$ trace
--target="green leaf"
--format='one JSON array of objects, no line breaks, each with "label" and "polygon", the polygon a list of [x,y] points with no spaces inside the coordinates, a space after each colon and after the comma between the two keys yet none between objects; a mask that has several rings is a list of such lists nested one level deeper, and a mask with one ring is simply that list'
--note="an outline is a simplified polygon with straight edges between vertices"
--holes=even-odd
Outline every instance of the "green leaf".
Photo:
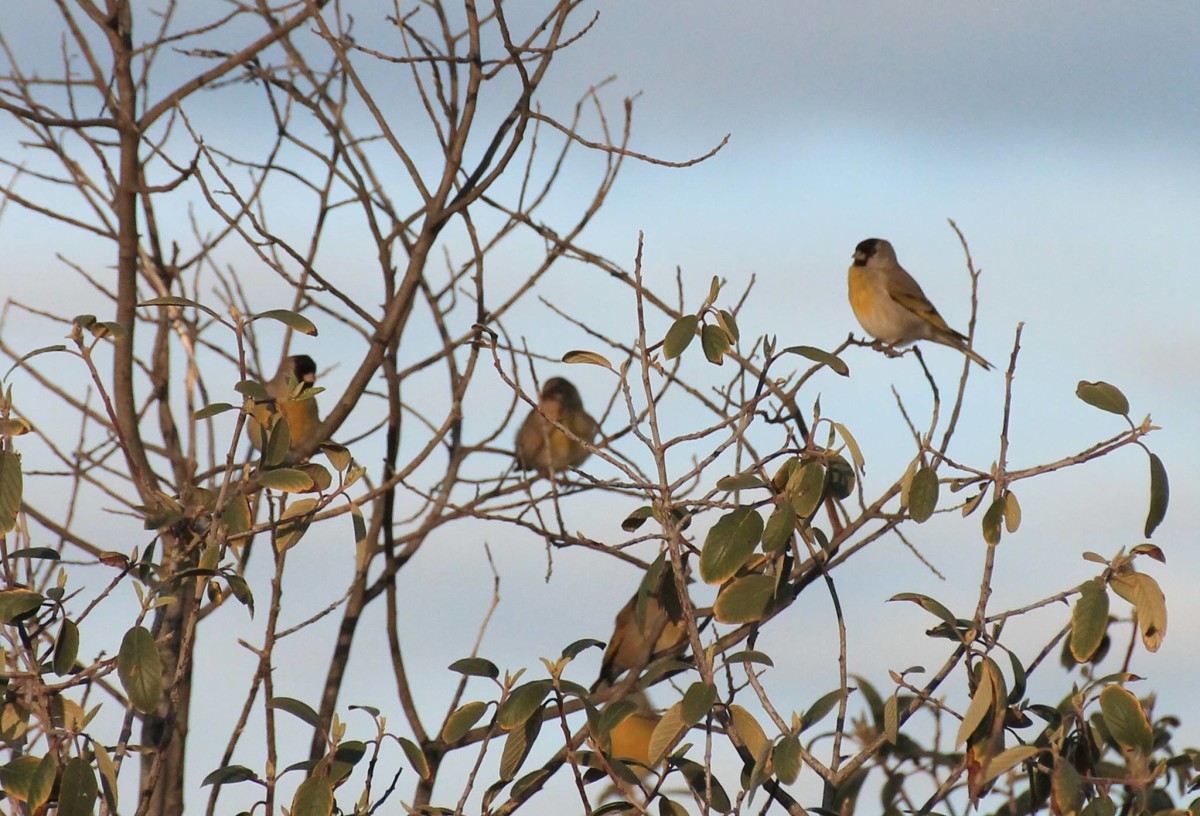
[{"label": "green leaf", "polygon": [[163,306],[194,307],[202,311],[219,320],[219,315],[211,309],[195,301],[182,297],[168,296],[151,299],[144,301],[138,304],[139,308],[154,306]]},{"label": "green leaf", "polygon": [[732,624],[748,623],[760,620],[765,617],[775,593],[776,581],[775,577],[761,574],[753,574],[737,578],[722,588],[714,604],[713,613],[716,620],[721,623]]},{"label": "green leaf", "polygon": [[750,663],[774,667],[774,663],[770,656],[763,652],[752,650],[745,650],[725,656],[725,661],[727,664],[738,663]]},{"label": "green leaf", "polygon": [[1124,394],[1114,386],[1104,381],[1090,382],[1080,380],[1077,386],[1076,396],[1089,405],[1111,413],[1127,416],[1129,411],[1129,403]]},{"label": "green leaf", "polygon": [[511,730],[524,723],[536,711],[540,709],[542,703],[553,688],[552,681],[547,679],[530,682],[517,687],[511,691],[508,697],[501,705],[497,715],[497,722],[504,730]]},{"label": "green leaf", "polygon": [[117,660],[118,675],[133,707],[143,713],[151,713],[156,709],[162,697],[163,687],[161,655],[151,633],[145,627],[135,626],[127,631],[122,641]]},{"label": "green leaf", "polygon": [[780,781],[787,785],[794,784],[798,778],[801,768],[800,742],[797,736],[787,736],[775,744],[772,750],[772,763],[776,774]]},{"label": "green leaf", "polygon": [[8,449],[0,451],[0,535],[5,535],[15,528],[22,499],[23,487],[23,479],[21,469],[21,457],[19,453]]},{"label": "green leaf", "polygon": [[26,589],[0,590],[0,624],[8,624],[38,608],[44,599],[40,593]]},{"label": "green leaf", "polygon": [[716,701],[718,692],[714,685],[698,681],[691,685],[683,697],[680,712],[682,721],[689,726],[696,724],[709,712]]},{"label": "green leaf", "polygon": [[72,673],[79,648],[79,631],[77,625],[70,620],[64,618],[59,634],[55,642],[53,661],[53,667],[55,674],[62,676]]},{"label": "green leaf", "polygon": [[621,523],[621,527],[624,531],[632,533],[641,527],[648,519],[652,517],[653,511],[652,506],[646,505],[636,509],[627,516]]},{"label": "green leaf", "polygon": [[791,504],[786,501],[776,505],[766,523],[762,537],[762,546],[765,553],[785,552],[792,540],[792,535],[795,529],[796,514]]},{"label": "green leaf", "polygon": [[248,767],[240,765],[233,765],[216,769],[206,776],[202,782],[202,786],[232,784],[246,781],[259,779],[256,773]]},{"label": "green leaf", "polygon": [[410,765],[421,779],[426,779],[430,778],[430,769],[426,758],[422,750],[412,741],[402,736],[399,740],[403,751]]},{"label": "green leaf", "polygon": [[247,497],[240,495],[233,497],[223,510],[221,514],[221,519],[224,524],[229,535],[237,535],[248,531],[251,527],[253,522]]},{"label": "green leaf", "polygon": [[683,717],[683,703],[680,701],[667,710],[656,725],[651,735],[647,749],[650,767],[658,766],[666,755],[687,730],[688,726]]},{"label": "green leaf", "polygon": [[47,547],[34,547],[14,550],[7,555],[9,560],[21,558],[25,558],[57,561],[61,561],[61,553],[54,549]]},{"label": "green leaf", "polygon": [[1137,621],[1145,647],[1152,652],[1157,651],[1164,639],[1167,627],[1167,613],[1165,597],[1157,581],[1150,576],[1142,573],[1131,572],[1115,575],[1111,582],[1112,589],[1135,607]]},{"label": "green leaf", "polygon": [[695,315],[684,315],[673,322],[665,337],[663,345],[664,356],[668,359],[677,358],[691,343],[697,333],[698,319]]},{"label": "green leaf", "polygon": [[952,627],[956,625],[957,620],[947,608],[935,600],[927,596],[915,593],[898,593],[887,600],[892,601],[907,601],[914,602]]},{"label": "green leaf", "polygon": [[1170,491],[1167,473],[1161,459],[1155,453],[1150,453],[1150,496],[1149,509],[1145,525],[1144,534],[1147,538],[1151,537],[1159,525],[1164,519],[1168,508]]},{"label": "green leaf", "polygon": [[282,553],[296,545],[306,532],[312,521],[319,503],[317,499],[307,498],[291,502],[284,511],[275,530],[275,547],[277,552]]},{"label": "green leaf", "polygon": [[764,522],[753,506],[740,506],[719,519],[710,530],[704,542],[699,564],[700,577],[708,584],[720,584],[735,574],[752,554],[762,535]]},{"label": "green leaf", "polygon": [[316,711],[307,704],[299,700],[293,698],[277,696],[272,699],[270,703],[271,708],[289,713],[314,728],[320,724],[320,718]]},{"label": "green leaf", "polygon": [[36,812],[38,807],[49,799],[57,769],[53,755],[48,755],[41,758],[31,754],[25,754],[14,759],[0,767],[0,782],[3,786],[4,792],[12,800],[28,803],[29,807],[10,811],[14,813]]},{"label": "green leaf", "polygon": [[797,516],[804,519],[809,518],[816,510],[824,496],[824,492],[826,480],[825,468],[818,462],[812,461],[805,464],[789,478],[787,489],[794,510]]},{"label": "green leaf", "polygon": [[513,779],[528,755],[540,732],[543,719],[540,713],[540,709],[536,709],[536,716],[530,716],[518,727],[513,728],[507,735],[501,756],[500,765],[500,775],[502,779],[509,780]]},{"label": "green leaf", "polygon": [[497,666],[487,659],[476,657],[459,659],[449,665],[448,669],[467,676],[485,677],[493,680],[499,677],[499,670]]},{"label": "green leaf", "polygon": [[198,421],[208,419],[231,410],[237,410],[238,406],[222,402],[208,405],[194,412],[193,418]]},{"label": "green leaf", "polygon": [[[313,480],[308,474],[300,470],[288,468],[279,468],[260,471],[258,477],[260,484],[264,487],[291,493],[300,492],[311,489],[313,485]],[[285,423],[279,422],[276,427]]]},{"label": "green leaf", "polygon": [[1002,532],[1001,523],[1004,516],[1005,503],[1004,498],[1000,497],[994,500],[986,511],[982,520],[982,530],[985,543],[995,547],[1000,541]]},{"label": "green leaf", "polygon": [[770,744],[763,729],[749,711],[741,706],[736,704],[728,706],[728,713],[738,734],[751,754],[757,759],[764,755]]},{"label": "green leaf", "polygon": [[[1043,751],[1035,745],[1017,745],[996,755],[987,763],[981,784],[985,784],[1001,776],[1019,764],[1027,761]],[[1065,814],[1069,811],[1061,811]]]},{"label": "green leaf", "polygon": [[717,482],[717,488],[723,491],[730,492],[766,486],[763,480],[753,471],[746,471],[744,472],[720,478]]},{"label": "green leaf", "polygon": [[1070,638],[1070,651],[1076,662],[1083,663],[1090,660],[1099,648],[1107,629],[1109,609],[1109,598],[1102,579],[1096,578],[1084,583],[1080,587],[1081,594],[1072,611],[1072,626]]},{"label": "green leaf", "polygon": [[801,729],[807,729],[819,722],[833,710],[840,702],[843,696],[843,692],[839,689],[827,693],[818,699],[804,714],[802,718]]},{"label": "green leaf", "polygon": [[292,329],[308,336],[318,336],[318,328],[307,318],[294,311],[282,309],[273,309],[254,315],[250,320],[265,318],[272,319],[282,323]]},{"label": "green leaf", "polygon": [[79,757],[74,757],[66,761],[62,771],[58,802],[57,816],[92,816],[98,795],[98,786],[93,770],[85,760]]},{"label": "green leaf", "polygon": [[563,355],[562,362],[570,364],[588,364],[597,365],[615,371],[610,361],[605,357],[595,352],[583,350],[572,350]]},{"label": "green leaf", "polygon": [[709,362],[718,365],[723,365],[724,357],[730,347],[729,338],[723,330],[717,325],[705,324],[701,330],[701,342],[705,356]]},{"label": "green leaf", "polygon": [[845,426],[840,423],[834,422],[833,425],[839,435],[842,438],[851,454],[855,467],[858,471],[862,471],[865,466],[865,459],[855,438]]},{"label": "green leaf", "polygon": [[442,731],[441,739],[448,744],[453,744],[463,737],[479,720],[487,710],[488,704],[481,701],[472,701],[461,706],[448,717]]},{"label": "green leaf", "polygon": [[335,470],[340,473],[345,471],[349,467],[353,460],[350,452],[345,446],[330,442],[325,442],[320,445],[320,450],[326,457]]},{"label": "green leaf", "polygon": [[723,284],[718,276],[714,275],[711,281],[709,293],[704,305],[706,307],[715,303],[716,300],[719,296]]},{"label": "green leaf", "polygon": [[783,353],[797,354],[820,364],[826,365],[836,373],[842,376],[849,376],[850,371],[848,365],[836,355],[811,346],[803,345],[784,348]]},{"label": "green leaf", "polygon": [[329,816],[333,813],[334,801],[332,785],[326,776],[310,776],[301,783],[297,788],[292,801],[291,816]]},{"label": "green leaf", "polygon": [[1149,756],[1153,745],[1153,731],[1149,721],[1138,699],[1126,689],[1118,685],[1110,684],[1103,689],[1099,696],[1099,700],[1105,724],[1113,739],[1125,750],[1138,750],[1145,756]]},{"label": "green leaf", "polygon": [[1006,531],[1011,534],[1017,531],[1021,522],[1021,509],[1015,494],[1006,490],[1004,494],[1004,500],[1003,517]]},{"label": "green leaf", "polygon": [[563,649],[562,654],[563,658],[573,659],[587,649],[595,647],[602,649],[606,646],[604,642],[593,638],[583,638],[575,641]]},{"label": "green leaf", "polygon": [[5,373],[4,377],[0,379],[6,380],[8,375],[27,361],[32,358],[43,354],[57,352],[66,352],[71,353],[66,345],[58,344],[39,348],[24,355],[15,362]]},{"label": "green leaf", "polygon": [[1079,774],[1069,760],[1064,757],[1056,757],[1054,768],[1051,779],[1051,799],[1053,811],[1057,813],[1068,814],[1078,813],[1083,804],[1083,787]]},{"label": "green leaf", "polygon": [[729,798],[716,776],[707,773],[704,766],[691,760],[678,757],[674,757],[668,760],[669,764],[679,769],[689,786],[702,801],[711,801],[713,809],[722,814],[731,812],[733,808]]},{"label": "green leaf", "polygon": [[939,489],[939,482],[936,472],[928,466],[920,466],[913,475],[908,498],[909,516],[918,523],[922,523],[928,520],[934,512],[937,505]]},{"label": "green leaf", "polygon": [[724,310],[719,310],[716,312],[718,323],[728,336],[731,344],[737,342],[740,338],[740,331],[737,325],[735,317],[731,312]]}]

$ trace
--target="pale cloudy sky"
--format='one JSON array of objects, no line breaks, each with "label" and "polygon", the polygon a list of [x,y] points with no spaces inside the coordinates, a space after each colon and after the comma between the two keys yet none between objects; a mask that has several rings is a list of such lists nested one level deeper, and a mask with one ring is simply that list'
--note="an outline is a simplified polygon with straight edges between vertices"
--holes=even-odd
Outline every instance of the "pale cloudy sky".
[{"label": "pale cloudy sky", "polygon": [[[1200,568],[1189,511],[1200,503],[1196,401],[1200,393],[1198,294],[1190,248],[1200,214],[1200,6],[1190,3],[704,2],[615,0],[602,4],[595,29],[559,61],[543,103],[561,114],[586,87],[616,73],[604,96],[612,111],[637,92],[633,149],[676,160],[703,153],[729,133],[730,143],[715,159],[686,171],[628,164],[607,205],[586,234],[588,245],[631,267],[639,229],[645,233],[647,278],[667,285],[677,265],[697,301],[715,274],[737,289],[758,280],[741,319],[743,333],[775,333],[786,344],[837,345],[856,326],[845,299],[845,267],[858,240],[885,236],[953,326],[965,327],[967,283],[958,242],[945,218],[958,221],[983,272],[976,349],[1003,367],[1019,321],[1026,324],[1015,387],[1011,458],[1017,467],[1063,456],[1119,431],[1121,422],[1076,400],[1076,381],[1105,379],[1125,389],[1136,421],[1149,412],[1163,429],[1148,439],[1172,475],[1172,511],[1154,539],[1167,552],[1168,566],[1147,568],[1163,583],[1173,617],[1162,653],[1138,658],[1134,670],[1161,691],[1160,710],[1182,713],[1191,742],[1200,741],[1200,724],[1188,718],[1198,636],[1194,578]],[[468,530],[423,551],[401,580],[407,615],[400,623],[412,664],[434,667],[416,686],[435,711],[449,698],[444,666],[468,650],[492,580],[480,556],[483,541],[494,546],[504,600],[482,651],[529,667],[578,637],[607,637],[612,616],[637,583],[632,571],[573,554],[559,554],[548,586],[541,544],[506,531]],[[1056,475],[1019,487],[1025,526],[1000,547],[995,608],[1020,605],[1096,573],[1078,554],[1085,548],[1107,555],[1141,542],[1148,469],[1142,452],[1128,448],[1095,467]],[[842,588],[851,613],[852,667],[884,685],[887,669],[918,663],[895,643],[906,634],[924,651],[922,614],[883,603],[893,593],[910,589],[968,606],[978,580],[981,546],[973,523],[940,520],[914,533],[915,543],[949,578],[938,582],[896,543],[845,570]],[[925,392],[911,360],[889,361],[861,350],[846,354],[855,376],[818,380],[810,397],[855,430],[868,453],[868,488],[885,485],[903,469],[909,454],[890,445],[902,428],[890,388],[921,405]],[[814,596],[778,627],[780,706],[801,711],[831,687],[828,603]],[[957,451],[983,467],[994,459],[1004,377],[993,372],[975,377]],[[346,540],[333,536],[296,557],[295,591],[336,598],[350,572],[330,565]],[[55,275],[50,235],[27,228],[10,207],[0,225],[0,239],[25,268]],[[342,703],[373,700],[387,655],[359,648]],[[548,351],[586,342],[533,308],[527,336]],[[622,507],[602,503],[576,512],[597,530]],[[934,348],[925,356],[947,379],[959,364],[954,352]],[[236,672],[247,654],[231,641],[211,644],[229,658],[221,672]],[[545,293],[564,302],[579,295],[566,275],[548,281]],[[586,396],[609,387],[602,372],[574,371]],[[315,701],[318,672],[279,692]],[[215,766],[216,746],[195,753],[194,782]],[[383,5],[359,3],[355,15],[366,27],[389,11]],[[219,704],[224,686],[203,687],[196,705]],[[284,646],[283,658],[309,661],[311,645]],[[438,633],[426,627],[431,608],[446,614]],[[500,275],[521,275],[517,261]],[[327,382],[335,392],[344,369]]]}]

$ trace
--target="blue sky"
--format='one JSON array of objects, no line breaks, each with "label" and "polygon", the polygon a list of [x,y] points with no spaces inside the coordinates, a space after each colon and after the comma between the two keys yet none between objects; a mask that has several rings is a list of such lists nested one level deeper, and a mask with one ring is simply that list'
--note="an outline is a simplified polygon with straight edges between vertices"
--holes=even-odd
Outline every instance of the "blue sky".
[{"label": "blue sky", "polygon": [[[668,289],[679,266],[691,301],[699,303],[713,274],[728,279],[730,292],[757,281],[740,319],[743,334],[777,334],[782,342],[834,347],[857,327],[845,299],[845,271],[855,244],[869,236],[886,237],[953,327],[966,328],[968,284],[960,246],[946,219],[958,221],[982,270],[976,349],[1003,368],[1019,321],[1026,323],[1016,380],[1010,455],[1014,467],[1055,459],[1119,431],[1121,422],[1075,399],[1076,381],[1104,379],[1126,391],[1135,421],[1149,412],[1163,429],[1146,440],[1164,459],[1171,477],[1173,509],[1155,537],[1169,564],[1148,568],[1166,590],[1172,623],[1162,651],[1133,665],[1160,694],[1160,710],[1182,713],[1187,742],[1200,741],[1200,723],[1188,719],[1198,633],[1194,578],[1200,568],[1189,512],[1200,500],[1196,399],[1200,391],[1198,288],[1189,250],[1200,214],[1200,51],[1200,6],[1178,3],[737,3],[614,0],[603,5],[593,31],[562,57],[542,100],[547,109],[564,115],[582,90],[616,73],[603,98],[614,113],[625,95],[637,94],[632,148],[676,161],[703,153],[730,133],[730,143],[716,158],[686,171],[630,164],[585,237],[587,245],[631,268],[639,231],[644,232],[647,280]],[[491,583],[481,545],[491,545],[502,580],[502,602],[482,653],[506,656],[505,668],[530,667],[578,637],[606,638],[614,615],[639,580],[629,568],[572,553],[558,554],[549,584],[542,544],[512,531],[466,527],[424,549],[400,581],[408,616],[400,624],[413,666],[428,663],[416,686],[435,712],[448,700],[446,665],[469,650]],[[1025,526],[1001,545],[993,608],[1018,606],[1096,574],[1078,555],[1085,548],[1107,555],[1141,542],[1148,476],[1144,454],[1127,448],[1097,465],[1019,485]],[[925,616],[883,602],[896,591],[919,591],[970,609],[979,573],[981,546],[975,524],[942,517],[912,533],[914,542],[948,577],[939,582],[894,541],[845,569],[842,589],[851,612],[852,666],[884,686],[887,671],[920,662],[895,645],[899,638],[924,654]],[[890,388],[920,407],[927,393],[913,363],[851,350],[852,378],[818,377],[809,396],[855,431],[868,456],[867,488],[880,488],[901,473],[912,453],[893,444],[905,433]],[[828,604],[813,596],[777,628],[780,667],[771,678],[786,710],[802,710],[831,687]],[[28,277],[4,273],[15,294],[45,306],[72,293],[42,282],[69,278],[52,253],[72,248],[9,208],[0,222],[0,240]],[[332,602],[350,579],[348,530],[312,535],[295,555],[293,592]],[[984,468],[995,456],[1003,374],[974,374],[956,451]],[[542,292],[576,313],[628,326],[630,302],[582,291],[567,267],[549,277]],[[533,304],[513,316],[511,326],[548,354],[589,344],[577,331]],[[342,705],[370,699],[387,669],[384,652],[358,648]],[[603,500],[570,507],[571,519],[586,529],[614,528],[627,507]],[[207,641],[223,657],[220,672],[244,671],[246,653],[233,643],[243,612],[227,609],[228,630]],[[541,374],[568,373],[595,402],[612,384],[603,371],[546,367]],[[314,643],[328,642],[331,620],[282,651],[281,663],[307,660]],[[522,279],[521,257],[514,250],[492,267],[500,286]],[[959,370],[955,352],[934,347],[925,356],[947,381]],[[315,702],[321,671],[276,691]],[[195,752],[195,781],[215,765],[215,746]],[[1032,642],[1065,621],[1066,610],[1023,633]],[[562,197],[596,177],[585,160]],[[29,349],[59,340],[34,327],[27,336]],[[334,394],[350,373],[344,365],[325,381]],[[430,608],[445,611],[435,633],[425,622]],[[358,9],[360,22],[387,11]],[[354,234],[341,246],[353,260]]]}]

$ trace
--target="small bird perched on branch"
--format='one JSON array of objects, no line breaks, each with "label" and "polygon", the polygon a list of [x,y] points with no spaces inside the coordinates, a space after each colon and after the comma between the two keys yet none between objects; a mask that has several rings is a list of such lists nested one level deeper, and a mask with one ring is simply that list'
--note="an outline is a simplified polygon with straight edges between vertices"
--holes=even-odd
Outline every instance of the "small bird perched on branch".
[{"label": "small bird perched on branch", "polygon": [[291,440],[289,448],[295,450],[310,441],[321,422],[315,397],[303,397],[304,393],[315,386],[316,368],[314,360],[309,355],[293,355],[283,359],[274,377],[264,385],[270,400],[256,402],[246,423],[246,436],[255,448],[261,450],[270,436],[270,430],[275,422],[272,415],[277,414],[287,420]]},{"label": "small bird perched on branch", "polygon": [[919,284],[899,263],[892,245],[884,239],[868,238],[857,245],[848,274],[850,303],[856,317],[864,330],[874,338],[890,345],[906,345],[917,340],[928,340],[957,349],[986,370],[992,367],[984,358],[970,348],[967,337],[950,328],[925,295]]},{"label": "small bird perched on branch", "polygon": [[564,378],[555,377],[547,380],[541,391],[538,410],[531,410],[518,431],[515,440],[515,457],[517,465],[523,470],[535,470],[541,476],[581,464],[591,453],[586,447],[549,422],[547,417],[556,421],[586,443],[591,444],[598,430],[598,423],[584,409],[580,394],[574,385]]},{"label": "small bird perched on branch", "polygon": [[[612,684],[627,670],[641,670],[657,657],[673,649],[686,640],[687,632],[680,600],[674,581],[674,572],[668,567],[662,571],[651,592],[640,588],[617,614],[613,631],[604,654],[598,678],[592,688],[593,692]],[[643,605],[639,622],[639,600]]]}]

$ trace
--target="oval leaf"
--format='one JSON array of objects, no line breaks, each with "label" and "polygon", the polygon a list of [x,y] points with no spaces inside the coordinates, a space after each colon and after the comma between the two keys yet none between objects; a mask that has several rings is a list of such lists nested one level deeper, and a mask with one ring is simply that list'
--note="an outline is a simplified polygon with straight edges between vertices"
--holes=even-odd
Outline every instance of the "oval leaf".
[{"label": "oval leaf", "polygon": [[21,469],[21,455],[12,450],[0,450],[0,535],[5,535],[15,528],[22,499],[23,487],[23,479]]},{"label": "oval leaf", "polygon": [[281,516],[279,523],[275,529],[275,547],[278,552],[282,553],[295,546],[308,529],[319,503],[316,499],[309,498],[295,501],[289,504]]},{"label": "oval leaf", "polygon": [[552,688],[552,680],[547,679],[529,682],[514,689],[500,707],[497,717],[498,724],[506,730],[511,730],[526,722],[533,713],[538,710]]},{"label": "oval leaf", "polygon": [[783,552],[787,550],[792,540],[792,535],[795,529],[796,513],[790,503],[784,502],[777,505],[771,514],[765,526],[762,536],[762,544],[764,552],[768,553]]},{"label": "oval leaf", "polygon": [[0,591],[0,624],[10,623],[15,619],[19,618],[38,608],[43,601],[43,597],[40,593],[26,589],[11,589]]},{"label": "oval leaf", "polygon": [[1167,473],[1161,459],[1155,453],[1150,453],[1150,502],[1144,532],[1145,537],[1150,538],[1159,525],[1164,519],[1168,508],[1169,500],[1169,485]]},{"label": "oval leaf", "polygon": [[1088,404],[1105,411],[1120,415],[1128,415],[1129,405],[1127,398],[1118,388],[1106,382],[1101,381],[1091,382],[1080,380],[1076,392],[1077,397]]},{"label": "oval leaf", "polygon": [[259,483],[264,487],[291,493],[302,492],[312,488],[313,482],[310,476],[302,471],[289,468],[279,468],[270,470],[264,470],[259,473]]},{"label": "oval leaf", "polygon": [[63,768],[59,792],[57,816],[92,816],[98,795],[98,787],[94,772],[88,763],[80,757],[73,757],[67,761]]},{"label": "oval leaf", "polygon": [[233,765],[216,769],[205,777],[202,782],[202,786],[230,784],[258,779],[257,774],[248,767],[240,765]]},{"label": "oval leaf", "polygon": [[467,676],[475,676],[495,679],[499,677],[499,670],[497,666],[486,658],[472,657],[458,660],[449,665],[448,669]]},{"label": "oval leaf", "polygon": [[53,659],[53,669],[56,674],[62,676],[72,673],[79,648],[79,631],[77,625],[69,619],[64,619],[61,629],[55,643]]},{"label": "oval leaf", "polygon": [[193,307],[205,312],[214,318],[219,319],[219,315],[216,312],[200,303],[183,297],[167,296],[144,301],[138,304],[138,307],[163,306]]},{"label": "oval leaf", "polygon": [[1148,757],[1153,744],[1153,732],[1146,714],[1137,698],[1125,688],[1111,683],[1101,693],[1099,699],[1105,724],[1114,740],[1125,750],[1138,750]]},{"label": "oval leaf", "polygon": [[765,616],[775,592],[776,580],[772,575],[754,574],[737,578],[721,590],[714,604],[713,615],[719,623],[735,624],[748,623],[760,620]]},{"label": "oval leaf", "polygon": [[913,475],[908,498],[909,516],[918,523],[922,523],[928,520],[934,512],[937,505],[939,489],[939,483],[936,472],[928,466],[920,466]]},{"label": "oval leaf", "polygon": [[756,759],[761,758],[770,746],[764,731],[750,712],[741,706],[735,704],[729,706],[728,710],[734,726],[738,734],[749,751]]},{"label": "oval leaf", "polygon": [[143,627],[137,626],[127,631],[122,641],[117,659],[118,675],[133,707],[143,713],[154,712],[162,698],[162,665],[160,653],[151,633]]},{"label": "oval leaf", "polygon": [[274,697],[269,704],[271,708],[289,713],[311,726],[317,727],[320,721],[319,715],[307,704],[297,699],[286,697]]},{"label": "oval leaf", "polygon": [[729,336],[717,325],[704,325],[701,331],[701,342],[705,356],[709,362],[718,365],[723,365],[724,356],[730,348]]},{"label": "oval leaf", "polygon": [[1108,626],[1109,600],[1108,594],[1101,579],[1097,578],[1082,584],[1080,588],[1081,593],[1073,608],[1070,641],[1070,651],[1076,662],[1082,663],[1090,661],[1100,646]]},{"label": "oval leaf", "polygon": [[800,355],[820,364],[826,365],[836,373],[842,376],[849,376],[850,371],[846,363],[837,356],[833,354],[811,346],[802,345],[785,348],[782,352]]},{"label": "oval leaf", "polygon": [[761,537],[764,527],[763,519],[752,506],[741,506],[720,518],[709,532],[704,542],[699,565],[700,576],[707,584],[720,584],[732,577],[750,556]]},{"label": "oval leaf", "polygon": [[422,750],[412,741],[402,736],[399,741],[408,761],[410,765],[420,778],[424,779],[428,779],[430,775],[430,770],[425,756]]},{"label": "oval leaf", "polygon": [[260,313],[249,319],[254,320],[262,318],[277,320],[292,329],[308,336],[318,336],[318,329],[309,319],[291,310],[275,309]]},{"label": "oval leaf", "polygon": [[447,719],[442,731],[441,738],[445,742],[451,745],[460,739],[476,724],[486,711],[488,703],[480,701],[473,701],[465,704],[456,709]]},{"label": "oval leaf", "polygon": [[695,315],[684,315],[673,322],[665,337],[663,344],[664,356],[668,359],[675,359],[690,345],[697,333],[698,319]]},{"label": "oval leaf", "polygon": [[681,708],[681,719],[689,726],[698,723],[711,709],[717,698],[718,692],[714,685],[698,681],[690,686],[683,698]]},{"label": "oval leaf", "polygon": [[329,816],[333,813],[334,802],[333,791],[331,783],[325,776],[310,776],[297,787],[292,803],[291,816]]},{"label": "oval leaf", "polygon": [[610,370],[615,370],[609,360],[605,357],[595,352],[583,350],[572,350],[563,355],[562,362],[572,364],[591,364],[601,366]]}]

